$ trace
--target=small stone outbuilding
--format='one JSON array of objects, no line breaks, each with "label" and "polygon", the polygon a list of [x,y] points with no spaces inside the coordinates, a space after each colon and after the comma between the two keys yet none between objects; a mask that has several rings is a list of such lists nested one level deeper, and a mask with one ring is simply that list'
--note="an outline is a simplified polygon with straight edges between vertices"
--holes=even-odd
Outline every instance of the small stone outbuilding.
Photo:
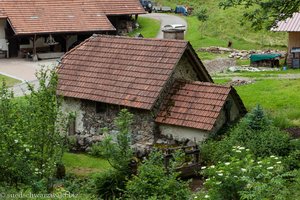
[{"label": "small stone outbuilding", "polygon": [[85,148],[91,143],[103,138],[102,128],[107,127],[111,134],[115,133],[113,121],[122,108],[126,108],[134,114],[134,121],[132,125],[132,141],[138,147],[143,148],[148,145],[170,141],[175,142],[200,141],[217,132],[226,124],[237,120],[247,112],[234,88],[215,84],[189,42],[181,40],[165,40],[121,37],[117,36],[94,35],[66,54],[62,59],[58,71],[59,82],[57,93],[65,98],[62,107],[63,112],[75,112],[76,119],[71,133],[77,137],[80,144]]}]

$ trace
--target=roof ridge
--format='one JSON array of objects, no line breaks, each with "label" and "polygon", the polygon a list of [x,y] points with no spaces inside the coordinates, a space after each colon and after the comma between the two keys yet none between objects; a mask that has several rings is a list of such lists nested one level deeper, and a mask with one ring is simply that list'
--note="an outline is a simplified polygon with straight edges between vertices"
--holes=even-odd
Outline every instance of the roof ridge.
[{"label": "roof ridge", "polygon": [[167,39],[153,38],[143,38],[131,37],[127,36],[111,35],[97,34],[93,34],[94,37],[98,37],[115,38],[122,38],[127,39],[140,40],[157,41],[164,41],[177,42],[184,43],[188,44],[188,41],[186,40],[171,39]]}]

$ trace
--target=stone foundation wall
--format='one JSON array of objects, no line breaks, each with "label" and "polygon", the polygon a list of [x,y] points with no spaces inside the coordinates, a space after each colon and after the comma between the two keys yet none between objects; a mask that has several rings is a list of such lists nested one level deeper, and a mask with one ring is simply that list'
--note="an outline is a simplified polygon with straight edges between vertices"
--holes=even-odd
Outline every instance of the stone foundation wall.
[{"label": "stone foundation wall", "polygon": [[[108,128],[110,134],[114,135],[118,132],[114,124],[114,120],[118,115],[118,114],[123,107],[114,105],[107,104],[103,104],[105,111],[96,113],[96,102],[85,100],[81,100],[70,98],[65,98],[62,107],[62,111],[69,113],[73,113],[75,117],[75,133],[68,133],[76,138],[76,145],[74,150],[83,151],[88,150],[90,146],[94,143],[101,141],[105,137],[104,133],[103,128]],[[134,116],[133,122],[131,127],[132,133],[131,132],[133,146],[139,149],[143,149],[153,144],[156,129],[157,129],[150,111],[133,109],[128,109]]]}]

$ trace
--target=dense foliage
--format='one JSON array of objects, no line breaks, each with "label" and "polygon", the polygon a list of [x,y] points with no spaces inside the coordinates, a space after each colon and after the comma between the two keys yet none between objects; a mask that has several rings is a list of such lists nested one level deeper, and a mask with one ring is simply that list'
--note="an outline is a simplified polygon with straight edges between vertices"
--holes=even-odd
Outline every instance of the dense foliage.
[{"label": "dense foliage", "polygon": [[122,109],[118,115],[118,116],[114,121],[114,123],[118,131],[115,138],[114,139],[112,135],[107,135],[105,139],[100,143],[100,147],[101,155],[108,160],[112,167],[115,169],[124,173],[128,173],[129,169],[129,163],[133,156],[133,152],[131,148],[131,145],[130,126],[132,122],[133,116],[127,109]]},{"label": "dense foliage", "polygon": [[286,199],[297,191],[294,187],[292,192],[289,187],[292,186],[300,189],[300,185],[297,180],[300,176],[299,171],[287,171],[281,157],[273,156],[262,158],[256,158],[246,147],[234,146],[230,153],[230,157],[224,162],[220,162],[215,165],[212,165],[208,167],[202,167],[202,174],[207,178],[204,184],[205,190],[202,190],[198,195],[207,199],[221,200],[247,199]]},{"label": "dense foliage", "polygon": [[157,151],[153,151],[150,155],[138,169],[138,174],[129,181],[126,186],[126,198],[134,200],[144,199],[169,200],[182,200],[189,199],[190,193],[187,182],[181,181],[178,177],[179,173],[175,171],[176,159],[173,162],[173,166],[169,169],[167,174],[163,161],[164,161],[162,153]]},{"label": "dense foliage", "polygon": [[[106,199],[113,199],[122,195],[125,187],[126,180],[130,177],[131,173],[130,162],[133,157],[133,151],[131,148],[130,126],[133,119],[133,115],[126,109],[122,109],[117,118],[113,121],[118,131],[118,132],[114,138],[112,135],[107,134],[106,138],[100,143],[93,146],[93,155],[99,155],[108,160],[113,169],[102,173],[94,177],[95,189],[96,194],[100,197]],[[108,133],[108,130],[104,131]]]},{"label": "dense foliage", "polygon": [[203,166],[201,174],[205,177],[204,188],[202,191],[195,195],[195,198],[216,199],[284,199],[295,199],[299,194],[300,185],[299,182],[300,175],[299,168],[300,167],[299,156],[300,145],[299,140],[290,138],[288,134],[277,129],[264,113],[260,106],[258,106],[251,112],[224,137],[219,140],[212,140],[208,141],[202,145],[202,157],[207,166]]},{"label": "dense foliage", "polygon": [[[33,189],[40,189],[39,185],[43,179],[48,180],[53,177],[56,166],[61,160],[63,149],[64,125],[60,120],[59,105],[59,101],[56,96],[57,77],[54,70],[42,70],[36,74],[40,85],[39,89],[35,90],[33,86],[28,85],[29,89],[31,93],[23,98],[14,98],[13,92],[9,91],[4,84],[0,89],[0,179],[0,183],[12,185],[18,188],[20,184],[26,184],[32,186]],[[59,131],[57,127],[60,127]]]},{"label": "dense foliage", "polygon": [[232,148],[232,146],[243,146],[250,149],[256,157],[262,157],[274,155],[281,156],[285,156],[289,154],[291,148],[290,143],[290,138],[288,134],[280,130],[272,124],[270,120],[264,113],[261,107],[257,106],[255,109],[244,117],[239,124],[238,124],[232,129],[229,132],[221,141],[213,140],[209,140],[202,144],[202,156],[206,162],[210,163],[214,163],[228,159]]},{"label": "dense foliage", "polygon": [[266,0],[262,1],[252,0],[223,0],[220,4],[221,7],[226,8],[237,6],[241,6],[245,9],[244,14],[245,19],[252,21],[252,26],[257,29],[261,29],[266,26],[268,28],[275,26],[277,21],[285,20],[289,17],[294,13],[299,11],[300,5],[300,0],[285,1],[279,0]]}]

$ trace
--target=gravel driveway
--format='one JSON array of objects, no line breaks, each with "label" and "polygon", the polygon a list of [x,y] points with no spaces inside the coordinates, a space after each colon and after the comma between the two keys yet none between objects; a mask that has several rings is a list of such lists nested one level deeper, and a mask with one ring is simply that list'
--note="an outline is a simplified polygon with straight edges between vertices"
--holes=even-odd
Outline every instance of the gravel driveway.
[{"label": "gravel driveway", "polygon": [[161,39],[163,39],[163,34],[162,29],[165,25],[174,24],[181,24],[186,26],[187,29],[187,23],[184,18],[174,15],[165,14],[159,13],[152,13],[148,14],[140,15],[141,17],[145,17],[155,19],[160,21],[161,23],[161,29],[159,33],[156,38]]},{"label": "gravel driveway", "polygon": [[26,82],[28,82],[32,85],[37,89],[39,86],[39,84],[35,75],[35,73],[41,69],[43,67],[51,67],[49,68],[55,67],[58,63],[59,62],[55,59],[45,60],[35,62],[23,59],[17,58],[11,58],[7,59],[0,59],[0,74],[2,74],[19,80],[23,82],[19,84],[12,87],[15,96],[22,96],[29,93]]}]

